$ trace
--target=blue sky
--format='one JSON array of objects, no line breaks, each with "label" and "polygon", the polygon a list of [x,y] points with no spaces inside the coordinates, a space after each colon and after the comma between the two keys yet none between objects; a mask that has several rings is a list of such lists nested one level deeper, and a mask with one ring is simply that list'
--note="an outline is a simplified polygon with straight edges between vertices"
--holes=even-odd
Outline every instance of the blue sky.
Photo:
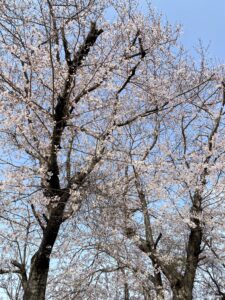
[{"label": "blue sky", "polygon": [[[194,46],[198,45],[198,40],[201,39],[204,47],[209,46],[208,55],[209,56],[216,59],[218,63],[225,63],[225,0],[151,0],[152,4],[158,11],[162,12],[166,15],[169,22],[173,24],[182,24],[182,42],[191,52]],[[145,2],[143,0],[139,2]]]}]

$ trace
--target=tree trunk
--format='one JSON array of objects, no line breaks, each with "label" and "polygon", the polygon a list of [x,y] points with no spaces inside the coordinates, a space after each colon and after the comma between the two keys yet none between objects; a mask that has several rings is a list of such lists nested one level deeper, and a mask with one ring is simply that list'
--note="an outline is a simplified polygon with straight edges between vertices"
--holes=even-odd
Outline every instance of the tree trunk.
[{"label": "tree trunk", "polygon": [[124,285],[124,300],[129,300],[130,296],[129,298],[129,289],[127,281]]},{"label": "tree trunk", "polygon": [[30,277],[29,279],[24,293],[23,300],[45,300],[45,294],[46,290],[47,282],[49,267],[49,258],[45,257],[46,258],[39,258],[37,254],[36,254],[33,259],[32,265],[31,266],[31,270]]},{"label": "tree trunk", "polygon": [[63,214],[66,203],[69,197],[69,192],[65,191],[61,197],[59,202],[56,208],[53,208],[47,226],[44,231],[42,241],[40,246],[38,250],[32,258],[31,263],[30,273],[26,285],[24,292],[23,300],[45,300],[45,295],[47,283],[49,267],[50,260],[50,256],[59,231],[61,225],[63,221]]}]

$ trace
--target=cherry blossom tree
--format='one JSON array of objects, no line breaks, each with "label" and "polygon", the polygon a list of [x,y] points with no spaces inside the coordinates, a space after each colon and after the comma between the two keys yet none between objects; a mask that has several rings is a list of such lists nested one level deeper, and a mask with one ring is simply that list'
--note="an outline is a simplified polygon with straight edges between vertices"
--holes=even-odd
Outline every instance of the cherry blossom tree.
[{"label": "cherry blossom tree", "polygon": [[1,114],[1,225],[0,229],[1,249],[0,287],[5,290],[10,299],[38,300],[51,299],[167,299],[172,292],[174,299],[192,299],[193,293],[203,286],[224,297],[222,282],[223,266],[223,247],[221,241],[224,237],[222,200],[224,196],[224,104],[223,69],[209,67],[202,55],[200,64],[195,64],[178,43],[179,29],[166,24],[150,7],[146,14],[140,13],[136,1],[50,0],[10,0],[2,1],[0,23],[0,42],[1,62],[0,66]]},{"label": "cherry blossom tree", "polygon": [[[102,185],[98,184],[97,196],[99,205],[96,206],[96,198],[92,204],[94,223],[88,222],[92,229],[90,236],[97,239],[90,276],[101,271],[102,255],[108,262],[108,271],[114,270],[115,274],[122,271],[126,272],[126,276],[122,275],[121,283],[130,283],[130,294],[138,293],[137,299],[170,299],[172,294],[174,299],[201,299],[205,297],[224,298],[224,247],[223,243],[224,235],[224,137],[224,128],[223,124],[225,99],[224,84],[215,87],[212,81],[203,83],[208,86],[203,89],[198,86],[197,91],[191,91],[185,95],[184,100],[171,110],[158,112],[155,116],[155,129],[151,130],[149,126],[143,127],[143,120],[129,127],[130,138],[126,141],[126,132],[120,142],[120,156],[121,160],[118,164],[117,176]],[[112,189],[113,185],[121,189]],[[120,269],[116,269],[115,262]]]}]

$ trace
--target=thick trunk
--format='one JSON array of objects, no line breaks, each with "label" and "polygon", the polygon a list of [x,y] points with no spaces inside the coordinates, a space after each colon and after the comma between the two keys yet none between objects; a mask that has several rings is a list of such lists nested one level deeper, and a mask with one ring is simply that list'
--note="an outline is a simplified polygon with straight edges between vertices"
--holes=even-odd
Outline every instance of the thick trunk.
[{"label": "thick trunk", "polygon": [[45,295],[47,283],[48,275],[49,268],[50,256],[52,249],[50,245],[44,248],[40,248],[37,253],[33,256],[31,264],[30,274],[24,292],[23,300],[45,300]]},{"label": "thick trunk", "polygon": [[43,261],[40,261],[35,255],[32,265],[31,270],[31,274],[24,293],[23,300],[45,300],[45,295],[47,283],[48,274],[49,266],[49,258],[47,258]]},{"label": "thick trunk", "polygon": [[42,241],[40,246],[38,250],[33,257],[31,261],[31,265],[29,277],[27,281],[25,290],[24,291],[24,295],[23,300],[45,300],[45,294],[47,283],[48,274],[49,268],[50,256],[59,231],[61,225],[63,221],[63,214],[66,203],[69,197],[69,193],[65,191],[60,200],[56,208],[53,208],[46,228],[44,231]]},{"label": "thick trunk", "polygon": [[190,219],[193,225],[190,229],[189,240],[188,238],[187,249],[186,265],[184,274],[176,283],[172,285],[173,297],[174,300],[192,300],[193,298],[192,294],[194,285],[194,282],[198,265],[199,257],[201,250],[202,235],[203,235],[201,224],[201,219],[202,207],[201,209],[202,198],[198,191],[196,191],[193,201],[193,205],[191,209],[191,215],[192,215]]},{"label": "thick trunk", "polygon": [[129,288],[127,283],[125,283],[124,288],[124,300],[129,300],[130,299],[129,294]]}]

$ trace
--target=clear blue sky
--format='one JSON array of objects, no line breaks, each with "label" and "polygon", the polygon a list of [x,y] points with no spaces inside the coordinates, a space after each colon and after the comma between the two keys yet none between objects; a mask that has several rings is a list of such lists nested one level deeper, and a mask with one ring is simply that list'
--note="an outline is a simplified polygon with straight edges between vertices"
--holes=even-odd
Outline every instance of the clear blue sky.
[{"label": "clear blue sky", "polygon": [[[209,56],[218,60],[216,62],[225,63],[225,0],[152,0],[152,5],[159,11],[164,13],[170,23],[178,23],[183,25],[182,42],[188,49],[192,51],[194,46],[198,45],[198,40],[201,39],[205,47],[209,46]],[[139,2],[145,2],[143,0]]]}]

